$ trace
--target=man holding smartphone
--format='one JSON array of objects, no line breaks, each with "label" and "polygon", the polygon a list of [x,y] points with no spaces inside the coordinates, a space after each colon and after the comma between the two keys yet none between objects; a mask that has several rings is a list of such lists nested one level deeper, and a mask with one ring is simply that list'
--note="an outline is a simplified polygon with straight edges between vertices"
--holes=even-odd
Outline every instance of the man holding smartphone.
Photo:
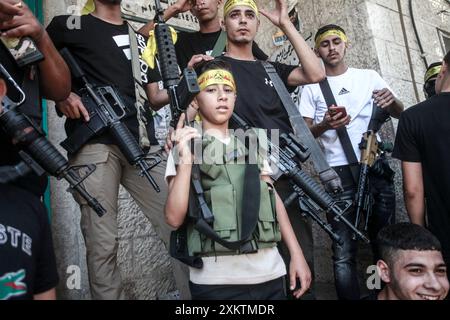
[{"label": "man holding smartphone", "polygon": [[[328,25],[319,29],[315,37],[315,52],[324,62],[327,78],[333,94],[338,106],[328,107],[320,88],[319,83],[305,86],[302,95],[300,105],[300,112],[309,126],[314,136],[320,140],[324,147],[327,160],[340,176],[344,190],[344,197],[354,200],[358,182],[352,174],[350,166],[336,130],[344,126],[348,133],[354,153],[359,160],[361,153],[359,146],[363,134],[367,131],[372,114],[374,101],[382,108],[386,108],[391,116],[398,118],[403,110],[403,105],[395,96],[387,84],[376,71],[351,68],[345,63],[345,57],[348,46],[348,38],[345,32],[341,27],[334,25]],[[357,242],[352,240],[353,235],[350,229],[343,224],[329,217],[330,222],[336,231],[344,241],[343,246],[333,242],[333,254],[335,278],[338,299],[360,299],[360,294],[356,266]],[[376,235],[383,226],[393,222],[395,209],[395,196],[394,187],[391,182],[381,178],[371,176],[371,188],[375,201],[369,225],[369,237],[374,245]],[[355,210],[346,217],[351,221],[355,221]]]}]

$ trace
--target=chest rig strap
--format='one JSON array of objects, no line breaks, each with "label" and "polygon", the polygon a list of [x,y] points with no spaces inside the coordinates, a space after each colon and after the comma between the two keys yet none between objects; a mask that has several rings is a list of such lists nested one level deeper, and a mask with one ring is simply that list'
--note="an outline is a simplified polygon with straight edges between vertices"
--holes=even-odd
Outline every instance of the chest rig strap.
[{"label": "chest rig strap", "polygon": [[[199,175],[198,181],[195,173],[192,177],[192,184],[194,188],[191,188],[189,212],[190,217],[194,219],[194,228],[202,234],[228,249],[238,251],[243,254],[255,252],[255,248],[252,246],[253,234],[257,225],[259,215],[261,194],[260,185],[260,174],[258,164],[248,164],[248,153],[246,159],[243,190],[246,192],[246,199],[251,199],[251,201],[242,201],[242,225],[240,239],[237,241],[227,241],[221,238],[213,228],[213,224],[208,221],[213,221],[204,218],[204,210],[211,212],[205,201]],[[225,153],[225,162],[235,159],[230,159],[229,154]],[[235,153],[233,158],[238,157],[238,153]]]}]

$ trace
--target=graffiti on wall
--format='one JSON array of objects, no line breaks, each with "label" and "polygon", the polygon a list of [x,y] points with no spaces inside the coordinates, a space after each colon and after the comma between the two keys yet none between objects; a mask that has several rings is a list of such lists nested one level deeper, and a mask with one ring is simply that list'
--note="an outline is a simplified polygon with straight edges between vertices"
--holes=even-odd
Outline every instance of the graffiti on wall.
[{"label": "graffiti on wall", "polygon": [[[293,47],[289,41],[286,41],[283,46],[279,48],[270,56],[270,60],[279,62],[291,65],[299,65],[299,60],[297,56]],[[293,100],[296,105],[299,105],[301,95],[302,87],[298,87],[291,95]],[[305,39],[312,47],[312,37],[314,36],[310,32]]]},{"label": "graffiti on wall", "polygon": [[[123,14],[128,15],[133,21],[133,18],[138,18],[135,20],[142,20],[140,19],[151,20],[154,18],[156,12],[155,7],[155,0],[123,0],[121,5]],[[186,13],[181,13],[169,20],[168,24],[175,26],[181,27],[185,29],[194,30],[198,30],[198,23],[197,18],[193,16],[190,12],[184,12]],[[161,6],[165,9],[177,1],[171,0],[161,0]]]}]

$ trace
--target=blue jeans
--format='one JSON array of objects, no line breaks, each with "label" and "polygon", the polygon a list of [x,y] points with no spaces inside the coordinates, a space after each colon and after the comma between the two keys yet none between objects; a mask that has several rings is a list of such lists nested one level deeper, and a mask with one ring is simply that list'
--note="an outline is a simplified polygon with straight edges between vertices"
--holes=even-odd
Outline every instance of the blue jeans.
[{"label": "blue jeans", "polygon": [[[354,234],[344,223],[334,220],[334,215],[328,214],[327,218],[336,233],[340,236],[343,241],[343,245],[333,242],[332,246],[333,254],[335,284],[338,298],[341,300],[360,300],[360,293],[356,261],[358,242],[354,240]],[[371,215],[368,222],[368,236],[371,242],[372,249],[374,256],[374,263],[378,260],[379,256],[376,243],[376,237],[378,233],[384,226],[394,223],[395,215],[395,192],[393,183],[373,175],[370,175],[370,184],[371,190],[374,200],[374,204]],[[357,188],[348,166],[334,168],[341,179],[344,191],[340,198],[354,199]],[[356,212],[352,207],[344,216],[353,224],[356,217]],[[366,218],[362,216],[362,221]]]}]

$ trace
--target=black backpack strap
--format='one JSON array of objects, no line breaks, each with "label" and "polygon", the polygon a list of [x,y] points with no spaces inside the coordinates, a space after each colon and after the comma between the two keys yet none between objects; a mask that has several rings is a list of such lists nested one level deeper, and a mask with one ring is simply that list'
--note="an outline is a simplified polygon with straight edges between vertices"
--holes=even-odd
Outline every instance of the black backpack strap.
[{"label": "black backpack strap", "polygon": [[207,204],[204,196],[204,192],[203,188],[201,184],[201,175],[200,168],[198,164],[193,164],[191,171],[191,189],[194,195],[197,200],[197,208],[201,214],[197,218],[204,220],[208,225],[212,225],[214,221],[214,216]]},{"label": "black backpack strap", "polygon": [[[356,184],[359,180],[359,170],[358,166],[359,162],[355,153],[349,136],[346,127],[342,127],[336,130],[347,160],[349,163],[353,178]],[[337,104],[328,81],[327,78],[319,83],[320,87],[326,103],[329,109],[333,105],[337,106]]]}]

